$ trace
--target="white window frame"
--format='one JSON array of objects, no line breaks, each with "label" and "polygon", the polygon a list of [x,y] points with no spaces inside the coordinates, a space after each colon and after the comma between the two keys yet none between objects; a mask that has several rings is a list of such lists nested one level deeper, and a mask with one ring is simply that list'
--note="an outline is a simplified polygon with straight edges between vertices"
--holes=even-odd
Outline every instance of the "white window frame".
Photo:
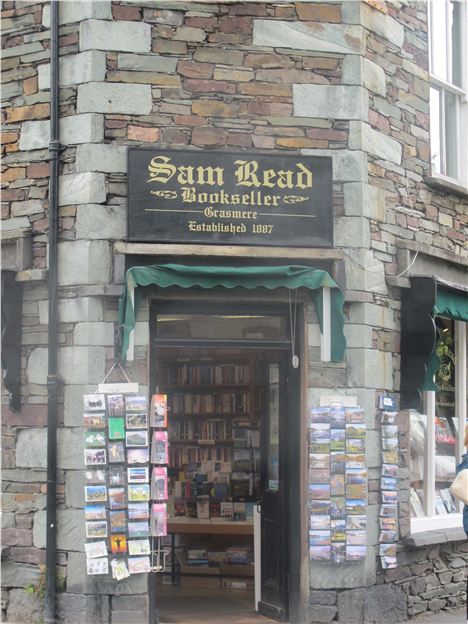
[{"label": "white window frame", "polygon": [[[457,528],[462,528],[462,503],[458,503],[459,513],[436,515],[434,502],[435,482],[435,391],[426,391],[424,395],[424,411],[427,416],[424,462],[424,508],[426,517],[411,517],[411,533]],[[464,452],[464,432],[467,416],[467,323],[455,320],[455,356],[456,360],[455,367],[455,415],[459,424],[459,435],[456,442],[457,464]]]},{"label": "white window frame", "polygon": [[[440,135],[440,172],[432,167],[432,152],[431,156],[431,164],[432,176],[446,180],[451,183],[455,183],[468,188],[468,151],[465,146],[468,142],[468,41],[468,3],[459,0],[461,8],[460,16],[461,26],[460,44],[461,48],[460,53],[462,66],[461,71],[462,86],[458,86],[437,76],[432,72],[433,62],[433,50],[431,44],[431,37],[432,7],[434,2],[445,3],[447,16],[450,0],[428,0],[429,36],[429,46],[430,86],[440,91],[440,113],[439,117]],[[456,153],[458,165],[458,174],[456,179],[446,174],[446,156],[445,93],[450,93],[456,97],[456,133],[457,138]],[[451,79],[451,69],[449,56],[447,48],[446,53],[447,75]],[[449,21],[447,17],[446,22],[447,31],[445,40],[450,43]]]}]

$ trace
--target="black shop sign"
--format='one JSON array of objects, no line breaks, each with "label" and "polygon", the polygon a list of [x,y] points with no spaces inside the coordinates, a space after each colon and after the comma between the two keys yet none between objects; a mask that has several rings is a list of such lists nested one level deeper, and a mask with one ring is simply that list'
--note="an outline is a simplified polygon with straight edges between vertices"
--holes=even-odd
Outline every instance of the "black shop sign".
[{"label": "black shop sign", "polygon": [[148,242],[313,247],[333,247],[332,179],[332,159],[328,157],[274,154],[239,153],[157,150],[150,148],[129,148],[128,153],[128,241]]}]

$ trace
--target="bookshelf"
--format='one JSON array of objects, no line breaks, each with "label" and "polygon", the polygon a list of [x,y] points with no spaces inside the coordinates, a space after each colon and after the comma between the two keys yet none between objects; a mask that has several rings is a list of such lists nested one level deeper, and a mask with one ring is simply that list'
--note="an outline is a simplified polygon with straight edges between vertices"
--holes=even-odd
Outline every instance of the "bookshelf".
[{"label": "bookshelf", "polygon": [[[159,389],[168,395],[169,415],[168,420],[170,497],[169,532],[182,538],[181,546],[177,548],[178,566],[180,573],[212,576],[243,575],[252,576],[254,567],[252,563],[253,508],[260,495],[260,419],[264,404],[265,388],[261,381],[262,359],[253,354],[233,355],[225,349],[207,349],[202,358],[195,360],[187,349],[166,349],[159,361]],[[237,557],[232,564],[229,560],[228,555],[236,547]]]}]

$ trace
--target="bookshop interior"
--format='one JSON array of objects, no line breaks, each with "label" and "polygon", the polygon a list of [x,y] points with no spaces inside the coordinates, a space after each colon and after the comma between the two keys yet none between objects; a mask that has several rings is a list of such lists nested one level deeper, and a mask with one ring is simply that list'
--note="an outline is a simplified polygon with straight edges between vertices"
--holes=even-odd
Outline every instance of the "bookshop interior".
[{"label": "bookshop interior", "polygon": [[153,328],[152,375],[154,382],[153,391],[167,396],[169,451],[168,480],[168,562],[166,574],[157,575],[157,600],[160,622],[179,622],[203,599],[204,621],[208,622],[211,608],[215,622],[222,611],[229,618],[229,609],[236,619],[240,613],[251,614],[248,623],[273,621],[255,613],[255,603],[259,594],[260,545],[254,543],[254,514],[265,489],[275,494],[280,487],[279,442],[280,438],[279,373],[289,333],[288,316],[230,312],[226,314],[158,313]]}]

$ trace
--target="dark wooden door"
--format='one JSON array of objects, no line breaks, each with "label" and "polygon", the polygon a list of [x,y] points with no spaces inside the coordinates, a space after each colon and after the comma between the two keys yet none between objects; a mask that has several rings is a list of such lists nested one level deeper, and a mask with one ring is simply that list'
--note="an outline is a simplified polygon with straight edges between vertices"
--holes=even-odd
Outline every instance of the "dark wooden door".
[{"label": "dark wooden door", "polygon": [[287,449],[284,412],[286,408],[286,380],[284,360],[279,357],[277,362],[266,364],[267,391],[266,406],[263,416],[261,436],[262,475],[261,518],[261,600],[259,604],[259,613],[284,623],[288,619],[287,554],[285,512],[285,502],[288,498],[286,491],[285,472],[285,453]]}]

